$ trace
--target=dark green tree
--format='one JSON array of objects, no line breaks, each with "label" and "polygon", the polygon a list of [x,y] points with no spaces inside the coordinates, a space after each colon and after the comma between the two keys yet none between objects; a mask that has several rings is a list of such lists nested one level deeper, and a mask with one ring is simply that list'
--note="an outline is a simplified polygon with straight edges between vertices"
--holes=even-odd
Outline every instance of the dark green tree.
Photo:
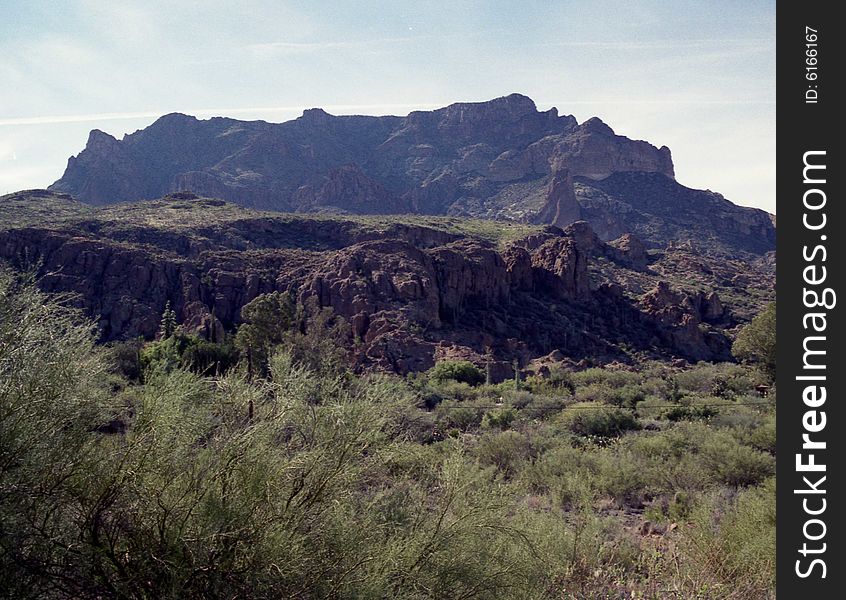
[{"label": "dark green tree", "polygon": [[732,347],[732,353],[738,360],[755,364],[772,380],[776,373],[776,305],[774,301],[766,307],[764,311],[753,318],[751,322],[740,330]]},{"label": "dark green tree", "polygon": [[172,310],[170,301],[167,301],[163,312],[160,324],[159,333],[160,339],[167,339],[173,336],[177,326],[176,314],[174,310]]},{"label": "dark green tree", "polygon": [[289,292],[274,292],[258,296],[242,308],[241,315],[244,322],[239,328],[235,340],[236,346],[247,359],[250,372],[266,373],[268,357],[272,348],[282,343],[286,335],[294,327],[296,314],[296,305]]},{"label": "dark green tree", "polygon": [[451,380],[466,383],[472,386],[479,385],[485,381],[485,376],[479,368],[469,361],[459,361],[445,360],[437,363],[428,372],[430,379],[434,381],[441,381]]}]

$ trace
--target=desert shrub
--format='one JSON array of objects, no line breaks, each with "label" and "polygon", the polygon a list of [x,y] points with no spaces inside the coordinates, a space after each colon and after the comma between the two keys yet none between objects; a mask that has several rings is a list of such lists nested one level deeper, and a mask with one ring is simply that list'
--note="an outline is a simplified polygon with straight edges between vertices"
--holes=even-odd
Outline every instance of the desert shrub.
[{"label": "desert shrub", "polygon": [[237,364],[239,356],[237,350],[230,342],[218,343],[211,342],[195,336],[186,335],[178,331],[168,337],[145,344],[139,351],[139,362],[142,374],[156,370],[171,371],[177,368],[185,368],[201,374],[214,375],[223,373]]},{"label": "desert shrub", "polygon": [[526,390],[510,390],[503,393],[502,398],[509,405],[518,409],[522,409],[532,403],[540,397]]},{"label": "desert shrub", "polygon": [[639,429],[640,425],[631,412],[615,408],[603,406],[597,403],[576,403],[564,410],[558,417],[558,421],[566,425],[573,433],[583,436],[613,437],[618,436],[627,431]]},{"label": "desert shrub", "polygon": [[774,473],[774,459],[770,455],[740,443],[727,432],[715,431],[704,441],[699,449],[699,455],[704,468],[708,469],[714,479],[725,484],[734,486],[745,485],[753,485],[762,481]]},{"label": "desert shrub", "polygon": [[634,372],[621,370],[609,369],[595,367],[572,373],[572,381],[576,388],[595,384],[604,385],[611,388],[621,387],[628,384],[639,384],[642,378],[640,374]]},{"label": "desert shrub", "polygon": [[68,572],[72,577],[79,561],[85,562],[85,553],[77,558],[66,556],[64,549],[76,547],[79,530],[70,526],[78,506],[77,490],[99,463],[96,442],[91,433],[105,422],[108,412],[108,359],[96,345],[94,325],[78,312],[63,305],[60,298],[51,298],[38,291],[33,282],[0,268],[0,499],[0,588],[7,597],[48,597],[54,593],[56,579],[45,576],[52,568],[59,578]]},{"label": "desert shrub", "polygon": [[436,363],[428,372],[430,380],[438,382],[451,381],[455,381],[467,384],[471,386],[479,385],[485,381],[484,373],[472,363],[468,361],[458,361],[447,360]]},{"label": "desert shrub", "polygon": [[679,405],[665,409],[662,416],[669,421],[678,421],[707,420],[717,414],[717,411],[708,404],[700,404],[690,403],[692,404]]},{"label": "desert shrub", "polygon": [[190,337],[181,353],[181,362],[184,367],[201,374],[218,375],[224,373],[237,364],[239,359],[239,353],[231,342],[216,343],[197,337]]},{"label": "desert shrub", "polygon": [[628,383],[618,388],[614,389],[608,399],[609,403],[617,406],[629,408],[635,408],[638,403],[643,401],[646,397],[646,393],[640,385]]},{"label": "desert shrub", "polygon": [[639,416],[654,419],[667,420],[672,422],[702,420],[707,421],[719,413],[722,404],[726,404],[724,400],[697,394],[689,394],[676,403],[672,403],[653,396],[647,397],[641,402],[637,404],[636,411]]},{"label": "desert shrub", "polygon": [[723,374],[718,374],[713,378],[711,385],[710,394],[715,397],[727,399],[730,399],[734,397],[734,392],[730,387],[728,379]]},{"label": "desert shrub", "polygon": [[553,395],[572,395],[575,391],[575,384],[573,379],[572,372],[560,366],[553,365],[547,376],[539,375],[535,375],[527,378],[523,383],[525,388],[536,394]]},{"label": "desert shrub", "polygon": [[696,393],[720,397],[726,399],[730,399],[736,396],[752,393],[756,385],[766,381],[755,369],[746,366],[728,363],[714,363],[700,362],[689,369],[676,373],[673,377],[683,393]]},{"label": "desert shrub", "polygon": [[444,399],[444,397],[440,391],[436,389],[427,386],[420,391],[420,402],[419,406],[427,410],[431,410],[438,406]]},{"label": "desert shrub", "polygon": [[595,493],[595,479],[599,469],[596,452],[590,452],[565,444],[545,452],[532,463],[526,465],[521,474],[522,483],[530,493],[552,495],[557,506],[567,510],[593,500]]},{"label": "desert shrub", "polygon": [[576,387],[572,372],[559,366],[553,366],[550,370],[550,372],[546,382],[556,391],[567,391],[572,395],[575,391],[575,387]]},{"label": "desert shrub", "polygon": [[517,416],[517,412],[514,408],[504,407],[485,412],[482,421],[482,427],[486,429],[494,429],[505,430],[510,428]]},{"label": "desert shrub", "polygon": [[641,387],[647,397],[653,396],[661,399],[666,402],[673,401],[672,396],[673,379],[669,377],[645,377]]},{"label": "desert shrub", "polygon": [[124,341],[114,342],[106,346],[108,349],[109,358],[114,367],[116,374],[130,381],[140,381],[143,371],[141,363],[140,352],[144,344],[143,337]]},{"label": "desert shrub", "polygon": [[645,399],[647,394],[640,384],[629,381],[631,373],[622,372],[627,376],[622,378],[616,377],[619,372],[613,372],[615,377],[607,378],[604,382],[593,381],[582,386],[577,387],[575,395],[578,402],[597,402],[622,407],[632,408]]},{"label": "desert shrub", "polygon": [[163,371],[168,372],[180,367],[181,363],[181,350],[182,344],[181,337],[171,336],[166,338],[148,343],[140,350],[139,354],[142,371],[146,378],[147,373],[154,371]]},{"label": "desert shrub", "polygon": [[611,404],[611,400],[613,395],[613,389],[604,383],[593,382],[582,386],[577,386],[575,394],[575,400],[580,403],[591,402],[589,403]]},{"label": "desert shrub", "polygon": [[740,439],[747,433],[756,429],[763,423],[764,415],[754,408],[741,404],[734,406],[720,407],[720,412],[709,421],[714,428],[731,430],[734,435]]},{"label": "desert shrub", "polygon": [[637,415],[642,418],[657,419],[664,418],[668,407],[668,401],[660,397],[651,395],[645,397],[642,401],[638,403],[636,411]]},{"label": "desert shrub", "polygon": [[467,431],[480,425],[483,417],[484,411],[480,409],[462,405],[452,401],[445,401],[439,404],[435,411],[437,422],[442,430],[447,431],[454,428],[460,431]]},{"label": "desert shrub", "polygon": [[567,405],[567,401],[565,398],[557,397],[533,396],[530,403],[524,406],[518,415],[525,420],[544,420],[553,417],[564,409]]},{"label": "desert shrub", "polygon": [[668,504],[667,511],[667,515],[670,521],[682,521],[690,517],[694,503],[694,495],[685,491],[676,491],[673,495]]},{"label": "desert shrub", "polygon": [[381,414],[384,423],[383,430],[393,441],[414,441],[421,444],[429,444],[443,439],[444,433],[436,421],[436,413],[425,410],[419,391],[410,386],[402,379],[382,374],[370,374],[360,378],[348,380],[345,376],[339,379],[340,385],[361,387],[362,392],[369,401],[380,406]]},{"label": "desert shrub", "polygon": [[481,437],[475,450],[477,458],[482,465],[494,466],[506,479],[511,478],[530,457],[532,453],[531,445],[525,436],[515,431],[501,431],[503,432],[485,434]]},{"label": "desert shrub", "polygon": [[691,518],[694,524],[679,541],[679,555],[687,585],[694,589],[710,588],[715,597],[740,598],[774,598],[776,521],[775,506],[775,480],[769,479],[760,486],[745,490],[733,497],[715,493],[705,497],[695,505]]},{"label": "desert shrub", "polygon": [[[91,323],[6,273],[0,272],[0,588],[9,597],[90,598],[100,597],[473,598],[658,597],[671,586],[685,597],[764,597],[773,585],[773,460],[775,414],[755,408],[722,413],[710,421],[662,421],[661,430],[640,430],[630,411],[597,402],[582,410],[559,409],[571,399],[565,391],[548,396],[462,382],[350,375],[317,333],[344,330],[332,318],[310,332],[299,327],[268,353],[265,377],[234,369],[186,368],[187,348],[200,346],[177,332],[144,348],[149,368],[137,384],[112,386],[107,352],[95,345]],[[651,514],[691,521],[664,541],[633,535],[616,510],[599,511],[609,498],[626,507],[649,505]],[[648,389],[627,374],[615,380],[602,371],[590,385],[625,399]],[[684,405],[694,405],[713,388],[689,392]],[[429,391],[441,398],[432,412],[423,411]],[[217,349],[203,347],[191,356],[216,356]],[[637,401],[639,412],[656,400]]]},{"label": "desert shrub", "polygon": [[646,495],[649,491],[647,487],[647,477],[642,463],[634,453],[623,451],[615,449],[605,449],[597,454],[597,473],[594,485],[600,493],[613,499],[620,505],[625,505],[637,507],[641,506]]},{"label": "desert shrub", "polygon": [[743,436],[742,441],[753,447],[771,454],[775,454],[776,450],[776,418],[775,414],[771,414],[764,417],[761,423]]},{"label": "desert shrub", "polygon": [[460,402],[471,402],[479,399],[479,388],[475,388],[464,382],[460,382],[452,380],[446,380],[439,382],[432,382],[426,389],[435,393],[444,400],[452,400]]}]

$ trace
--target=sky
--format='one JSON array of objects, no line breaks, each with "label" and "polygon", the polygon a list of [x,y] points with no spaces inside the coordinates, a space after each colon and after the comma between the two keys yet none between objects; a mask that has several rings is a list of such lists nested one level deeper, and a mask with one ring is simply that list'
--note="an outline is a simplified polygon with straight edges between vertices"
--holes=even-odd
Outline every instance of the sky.
[{"label": "sky", "polygon": [[68,158],[82,151],[90,129],[102,129],[118,138],[151,124],[158,116],[172,112],[281,122],[299,116],[304,108],[321,107],[333,114],[403,115],[460,101],[482,101],[516,92],[530,96],[542,111],[554,106],[581,121],[598,115],[619,134],[672,148],[678,182],[693,188],[715,190],[736,203],[775,212],[775,1],[601,0],[557,1],[378,1],[330,2],[182,0],[0,0],[0,193],[47,186],[62,175]]}]

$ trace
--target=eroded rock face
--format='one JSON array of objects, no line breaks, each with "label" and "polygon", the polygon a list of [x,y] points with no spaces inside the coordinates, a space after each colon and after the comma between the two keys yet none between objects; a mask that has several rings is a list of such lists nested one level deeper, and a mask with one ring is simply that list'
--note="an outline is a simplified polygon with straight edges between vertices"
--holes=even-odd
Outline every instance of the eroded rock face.
[{"label": "eroded rock face", "polygon": [[[187,194],[149,203],[96,211],[85,206],[79,217],[45,225],[30,224],[0,229],[0,257],[15,264],[40,259],[40,285],[48,292],[73,292],[79,306],[97,321],[103,340],[155,336],[165,304],[170,303],[184,329],[218,340],[240,322],[240,308],[262,293],[290,290],[302,303],[312,298],[345,318],[351,324],[357,369],[385,369],[402,373],[429,368],[439,356],[461,356],[492,362],[496,377],[512,376],[511,362],[527,365],[537,357],[560,354],[573,362],[620,359],[619,345],[693,359],[724,358],[729,343],[721,328],[732,325],[727,307],[716,293],[683,291],[669,286],[648,268],[634,269],[639,246],[632,236],[613,246],[602,242],[586,222],[576,222],[563,230],[552,225],[500,246],[483,238],[396,221],[373,224],[345,219],[262,215]],[[609,282],[591,284],[590,264],[600,258],[620,273],[621,284]],[[634,300],[632,288],[652,282],[652,289]],[[189,223],[178,228],[170,225],[181,217]],[[217,220],[201,217],[206,214],[223,214]],[[33,203],[48,197],[32,193]],[[627,277],[636,279],[637,286],[629,287]]]},{"label": "eroded rock face", "polygon": [[587,252],[580,250],[576,241],[567,237],[559,237],[548,240],[532,253],[532,262],[535,285],[535,289],[540,289],[562,299],[573,299],[586,298],[589,294],[589,287],[587,279]]},{"label": "eroded rock face", "polygon": [[386,189],[382,184],[366,175],[357,164],[349,164],[330,170],[322,181],[305,185],[295,191],[290,203],[300,210],[319,210],[326,207],[330,207],[339,211],[360,214],[391,214],[412,212],[406,201]]},{"label": "eroded rock face", "polygon": [[634,269],[642,270],[648,265],[648,256],[646,248],[642,241],[630,233],[627,233],[612,241],[607,244],[616,251],[616,258]]},{"label": "eroded rock face", "polygon": [[702,292],[692,294],[674,290],[665,281],[659,281],[654,289],[643,295],[640,302],[644,312],[663,326],[662,334],[686,356],[698,359],[715,356],[726,359],[730,358],[730,348],[726,339],[714,336],[712,331],[699,326],[707,321],[716,322],[724,316],[724,310],[717,294],[713,292],[706,295]]},{"label": "eroded rock face", "polygon": [[546,203],[533,220],[537,223],[547,223],[560,227],[564,227],[581,219],[581,209],[575,194],[572,177],[567,169],[559,169],[552,176],[547,190]]},{"label": "eroded rock face", "polygon": [[646,142],[633,140],[615,135],[612,129],[598,118],[594,117],[584,122],[566,138],[568,165],[574,176],[582,176],[601,181],[616,172],[640,172],[659,173],[671,179],[675,178],[670,149],[665,146],[658,149]]}]

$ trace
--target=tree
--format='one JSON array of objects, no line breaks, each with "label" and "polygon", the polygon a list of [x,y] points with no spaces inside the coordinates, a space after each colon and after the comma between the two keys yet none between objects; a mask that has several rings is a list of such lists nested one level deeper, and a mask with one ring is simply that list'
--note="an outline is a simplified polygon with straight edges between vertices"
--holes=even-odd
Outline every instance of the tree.
[{"label": "tree", "polygon": [[732,347],[732,354],[739,360],[754,363],[771,379],[775,379],[776,367],[776,305],[774,301],[766,307],[764,311],[753,318],[751,322],[740,330]]},{"label": "tree", "polygon": [[159,331],[159,335],[160,339],[167,339],[173,336],[177,326],[176,313],[172,310],[170,301],[168,300],[163,311]]},{"label": "tree", "polygon": [[348,354],[345,348],[349,347],[352,337],[351,327],[347,321],[330,307],[321,307],[314,296],[297,306],[296,317],[297,326],[286,338],[291,358],[294,362],[322,375],[332,374],[339,375],[348,369]]},{"label": "tree", "polygon": [[294,327],[296,314],[296,305],[289,292],[274,292],[258,296],[241,309],[241,315],[244,322],[239,328],[236,337],[236,346],[248,360],[251,372],[266,372],[268,359],[271,348],[283,342],[285,335]]}]

